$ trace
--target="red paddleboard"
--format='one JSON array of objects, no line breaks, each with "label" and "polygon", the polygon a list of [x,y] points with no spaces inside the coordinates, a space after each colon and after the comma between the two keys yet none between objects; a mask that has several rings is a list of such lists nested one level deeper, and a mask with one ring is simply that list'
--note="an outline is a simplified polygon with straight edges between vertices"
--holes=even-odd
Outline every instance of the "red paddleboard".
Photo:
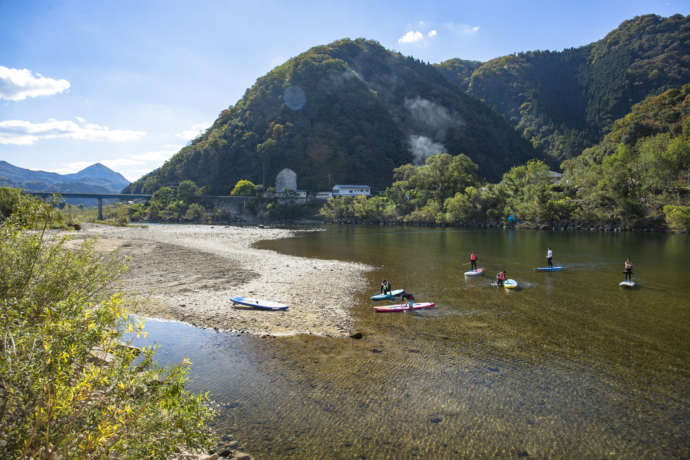
[{"label": "red paddleboard", "polygon": [[401,312],[405,311],[427,309],[435,307],[435,303],[431,302],[426,302],[424,303],[414,303],[412,307],[407,304],[401,304],[382,306],[374,306],[373,309],[378,312]]}]

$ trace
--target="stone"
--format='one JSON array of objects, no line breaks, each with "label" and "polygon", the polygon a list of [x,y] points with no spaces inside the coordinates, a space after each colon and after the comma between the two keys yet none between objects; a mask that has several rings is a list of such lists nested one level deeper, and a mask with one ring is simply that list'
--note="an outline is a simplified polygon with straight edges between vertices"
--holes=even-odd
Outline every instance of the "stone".
[{"label": "stone", "polygon": [[358,332],[351,335],[350,336],[351,338],[356,339],[361,339],[363,338],[363,334],[360,332]]},{"label": "stone", "polygon": [[253,460],[253,458],[252,456],[248,454],[243,452],[238,451],[234,454],[233,458],[236,460]]}]

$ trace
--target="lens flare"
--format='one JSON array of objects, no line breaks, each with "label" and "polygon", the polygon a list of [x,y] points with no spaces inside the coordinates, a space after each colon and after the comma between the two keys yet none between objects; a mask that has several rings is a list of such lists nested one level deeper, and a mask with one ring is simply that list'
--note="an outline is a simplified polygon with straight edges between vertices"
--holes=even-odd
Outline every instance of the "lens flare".
[{"label": "lens flare", "polygon": [[305,106],[306,102],[306,96],[304,91],[300,87],[294,86],[290,86],[285,89],[283,97],[284,101],[288,108],[294,111],[301,110]]}]

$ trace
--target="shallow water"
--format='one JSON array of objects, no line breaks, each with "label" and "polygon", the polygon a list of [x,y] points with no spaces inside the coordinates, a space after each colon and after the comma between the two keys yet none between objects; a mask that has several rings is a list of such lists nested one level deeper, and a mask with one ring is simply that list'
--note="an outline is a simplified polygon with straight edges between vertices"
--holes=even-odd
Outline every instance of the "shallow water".
[{"label": "shallow water", "polygon": [[[224,334],[169,322],[148,321],[149,341],[160,343],[159,360],[166,363],[192,359],[192,389],[206,391],[224,405],[218,428],[232,432],[243,448],[260,458],[398,458],[425,456],[437,458],[500,456],[515,457],[689,457],[690,453],[690,288],[686,263],[690,247],[689,237],[651,234],[611,234],[443,230],[374,227],[329,227],[326,231],[303,234],[293,239],[262,242],[260,246],[296,255],[359,261],[377,267],[351,311],[363,340],[310,337],[261,338]],[[384,277],[414,293],[418,301],[436,301],[436,309],[407,313],[374,314],[369,299]],[[625,257],[632,259],[639,288],[627,291],[618,287]],[[503,268],[520,283],[520,290],[508,291],[489,286],[494,274]],[[488,276],[464,279],[469,252],[475,251]],[[537,273],[533,267],[544,265],[547,245],[554,250],[554,264],[567,266],[565,272]]]}]

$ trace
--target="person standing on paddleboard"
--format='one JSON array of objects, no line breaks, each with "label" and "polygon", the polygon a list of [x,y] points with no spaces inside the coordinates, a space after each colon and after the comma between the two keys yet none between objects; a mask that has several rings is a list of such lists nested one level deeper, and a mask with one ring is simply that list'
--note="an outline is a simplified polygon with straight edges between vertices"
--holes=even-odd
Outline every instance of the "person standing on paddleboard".
[{"label": "person standing on paddleboard", "polygon": [[470,258],[471,270],[476,271],[477,269],[477,261],[478,259],[475,253],[473,252],[471,252]]},{"label": "person standing on paddleboard", "polygon": [[553,253],[550,247],[547,250],[547,262],[548,266],[552,268],[553,267],[552,260]]},{"label": "person standing on paddleboard", "polygon": [[630,260],[629,258],[626,258],[624,265],[625,271],[624,270],[625,276],[625,280],[628,281],[632,281],[632,271],[633,265]]}]

